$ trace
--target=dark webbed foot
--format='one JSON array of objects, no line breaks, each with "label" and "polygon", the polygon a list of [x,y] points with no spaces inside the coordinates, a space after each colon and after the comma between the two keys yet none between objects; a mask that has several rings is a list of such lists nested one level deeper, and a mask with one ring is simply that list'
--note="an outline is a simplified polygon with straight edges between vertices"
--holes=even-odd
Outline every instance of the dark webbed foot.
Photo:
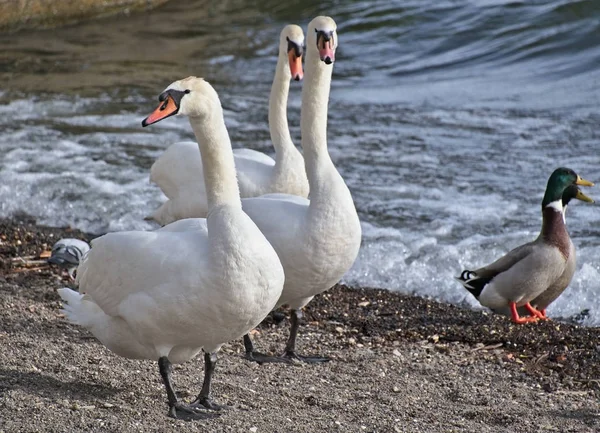
[{"label": "dark webbed foot", "polygon": [[294,360],[310,364],[315,364],[329,362],[331,359],[327,357],[313,356],[305,356],[299,355],[294,351],[287,351],[282,355],[281,359],[285,359],[290,360],[287,362],[293,362]]},{"label": "dark webbed foot", "polygon": [[288,363],[292,361],[281,357],[277,356],[270,356],[259,352],[254,350],[253,344],[248,334],[243,337],[244,342],[245,352],[244,358],[249,361],[256,362],[261,365],[265,363]]},{"label": "dark webbed foot", "polygon": [[267,355],[256,351],[246,352],[244,357],[249,361],[255,362],[261,365],[265,363],[291,363],[292,360],[284,357],[274,356]]},{"label": "dark webbed foot", "polygon": [[190,405],[178,401],[171,406],[170,406],[168,414],[170,417],[187,421],[196,420],[208,419],[212,419],[220,416],[220,414],[214,413],[208,413]]},{"label": "dark webbed foot", "polygon": [[244,335],[245,357],[247,360],[256,362],[260,364],[267,363],[280,363],[293,364],[298,362],[302,362],[312,364],[318,364],[328,362],[332,359],[318,356],[304,356],[296,354],[296,339],[299,327],[299,323],[302,317],[302,312],[294,308],[291,313],[291,322],[290,335],[287,342],[284,354],[281,356],[271,356],[263,354],[254,350],[253,344],[248,334]]},{"label": "dark webbed foot", "polygon": [[159,370],[167,392],[169,407],[168,416],[174,418],[188,421],[192,420],[209,419],[219,416],[218,414],[208,413],[192,406],[184,403],[179,400],[173,386],[171,378],[171,364],[167,357],[162,357],[158,359]]},{"label": "dark webbed foot", "polygon": [[222,405],[217,403],[211,398],[205,397],[201,397],[203,398],[198,398],[190,405],[194,408],[199,409],[206,409],[210,410],[215,411],[227,410],[232,409],[232,406],[226,405]]},{"label": "dark webbed foot", "polygon": [[291,361],[298,361],[306,363],[315,364],[322,363],[330,361],[331,358],[315,356],[304,356],[296,354],[296,339],[299,328],[300,321],[302,318],[302,311],[298,309],[292,309],[290,320],[291,324],[290,335],[287,342],[284,354],[282,356],[283,359],[287,359]]}]

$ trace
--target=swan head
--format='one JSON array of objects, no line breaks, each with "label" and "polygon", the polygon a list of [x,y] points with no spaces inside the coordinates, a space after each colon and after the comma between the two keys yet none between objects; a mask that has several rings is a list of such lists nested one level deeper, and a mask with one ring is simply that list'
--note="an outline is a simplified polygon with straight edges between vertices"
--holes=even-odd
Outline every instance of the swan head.
[{"label": "swan head", "polygon": [[221,105],[217,93],[211,85],[202,78],[192,76],[172,83],[158,96],[160,104],[154,111],[142,121],[142,126],[144,127],[152,124],[174,115],[183,115],[191,117],[203,117],[216,110],[220,110]]},{"label": "swan head", "polygon": [[318,50],[320,60],[328,65],[333,63],[335,60],[335,52],[338,43],[337,34],[337,26],[335,22],[332,18],[325,16],[318,16],[311,21],[308,26],[307,41],[307,50]]},{"label": "swan head", "polygon": [[300,26],[291,24],[284,27],[280,35],[280,56],[289,60],[289,67],[292,79],[299,82],[303,77],[302,57],[304,50],[304,34],[302,29]]}]

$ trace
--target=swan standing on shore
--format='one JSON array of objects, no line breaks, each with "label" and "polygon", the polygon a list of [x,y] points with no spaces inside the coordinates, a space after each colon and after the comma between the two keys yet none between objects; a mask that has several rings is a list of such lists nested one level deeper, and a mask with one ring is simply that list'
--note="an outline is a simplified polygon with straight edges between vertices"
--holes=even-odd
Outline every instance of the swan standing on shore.
[{"label": "swan standing on shore", "polygon": [[[269,125],[271,138],[276,154],[275,160],[261,152],[248,149],[234,149],[234,157],[241,197],[252,197],[270,193],[287,193],[304,197],[308,196],[308,184],[302,155],[294,145],[289,130],[287,116],[287,103],[291,78],[297,81],[303,79],[302,60],[304,41],[303,29],[296,25],[287,25],[280,34],[279,55],[269,101]],[[206,217],[208,206],[205,190],[202,186],[202,162],[197,150],[197,144],[192,142],[180,142],[172,145],[155,161],[151,168],[150,180],[158,185],[168,199],[149,217],[162,225],[184,218],[197,217]]]},{"label": "swan standing on shore", "polygon": [[[154,231],[136,231],[111,233],[94,240],[92,248],[78,268],[77,280],[81,294],[67,288],[60,289],[59,294],[66,303],[64,311],[69,320],[87,328],[110,350],[123,357],[158,361],[160,373],[167,391],[170,416],[187,419],[204,418],[214,416],[199,409],[221,409],[210,397],[211,381],[216,362],[216,355],[223,343],[240,337],[256,326],[274,307],[281,294],[284,278],[284,273],[277,254],[251,219],[243,212],[236,180],[233,155],[218,96],[212,86],[202,79],[190,77],[171,84],[160,96],[160,106],[141,123],[146,126],[176,114],[188,116],[198,142],[203,164],[209,214],[207,219],[184,219]],[[194,403],[188,405],[178,400],[171,379],[171,364],[184,362],[192,358],[204,348],[205,372],[202,389]]]},{"label": "swan standing on shore", "polygon": [[254,221],[276,250],[285,270],[285,283],[282,295],[276,305],[289,305],[291,309],[291,330],[283,357],[271,357],[255,352],[248,334],[244,336],[247,357],[258,362],[288,361],[295,359],[311,362],[323,362],[328,358],[299,356],[295,349],[301,310],[314,296],[331,288],[350,268],[356,259],[361,241],[361,226],[350,191],[331,160],[327,147],[327,127],[328,105],[333,65],[338,41],[335,22],[332,18],[320,16],[312,20],[308,25],[305,64],[305,80],[302,92],[301,123],[301,141],[310,188],[310,200],[292,195],[272,194],[242,200],[244,210]]}]

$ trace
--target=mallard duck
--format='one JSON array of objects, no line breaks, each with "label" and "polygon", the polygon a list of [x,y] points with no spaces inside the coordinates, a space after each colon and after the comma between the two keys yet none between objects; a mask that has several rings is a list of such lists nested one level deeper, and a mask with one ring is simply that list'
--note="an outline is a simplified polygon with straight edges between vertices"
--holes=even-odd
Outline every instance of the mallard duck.
[{"label": "mallard duck", "polygon": [[[537,309],[546,317],[546,308],[560,296],[570,283],[574,274],[576,267],[576,249],[569,237],[570,245],[570,252],[566,268],[564,272],[555,284],[545,291],[531,302],[532,306]],[[566,224],[566,209],[569,203],[572,199],[576,199],[594,204],[594,200],[586,195],[575,185],[570,185],[565,191],[562,198],[563,206],[563,217]]]},{"label": "mallard duck", "polygon": [[[530,303],[533,307],[541,312],[544,317],[546,317],[546,308],[559,297],[569,284],[574,274],[576,267],[576,253],[575,248],[569,237],[570,245],[570,253],[565,270],[559,279],[548,289],[532,301]],[[566,210],[569,203],[572,199],[576,199],[591,203],[595,201],[586,195],[575,185],[570,185],[564,192],[562,197],[563,211],[563,218],[566,224]],[[510,316],[510,309],[506,307],[501,309],[494,309],[494,312]],[[520,306],[517,310],[520,315],[527,314],[527,309]]]},{"label": "mallard duck", "polygon": [[[457,279],[482,305],[494,310],[508,307],[514,323],[526,323],[545,318],[544,314],[532,306],[531,302],[543,293],[555,287],[562,279],[570,264],[569,259],[573,255],[572,243],[566,229],[563,213],[563,194],[570,185],[593,186],[593,183],[583,179],[572,170],[567,168],[558,168],[553,172],[548,181],[542,204],[542,226],[540,234],[535,240],[514,249],[490,265],[474,270],[464,270]],[[520,317],[517,307],[525,307],[531,317]]]}]

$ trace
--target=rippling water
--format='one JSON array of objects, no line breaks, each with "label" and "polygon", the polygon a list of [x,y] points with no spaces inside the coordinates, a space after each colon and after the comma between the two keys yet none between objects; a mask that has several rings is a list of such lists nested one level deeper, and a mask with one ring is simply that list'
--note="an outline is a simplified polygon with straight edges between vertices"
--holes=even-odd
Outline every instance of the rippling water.
[{"label": "rippling water", "polygon": [[[569,166],[590,180],[600,181],[598,134],[600,35],[600,3],[595,1],[445,1],[441,0],[365,1],[304,1],[301,7],[278,1],[245,2],[221,0],[216,7],[212,1],[174,2],[149,14],[99,21],[47,32],[30,32],[0,37],[0,217],[26,213],[49,225],[70,225],[94,232],[151,228],[142,218],[163,201],[160,191],[148,183],[148,168],[171,142],[194,138],[184,118],[162,123],[151,129],[141,129],[140,120],[154,108],[156,95],[170,82],[191,74],[207,77],[220,92],[233,145],[271,152],[267,123],[267,98],[274,70],[279,30],[289,22],[305,25],[315,14],[327,14],[336,18],[340,39],[331,98],[328,136],[332,157],[351,188],[365,231],[359,260],[345,278],[349,282],[419,294],[457,303],[478,304],[453,279],[465,266],[479,267],[538,234],[540,223],[540,204],[547,178],[556,166]],[[552,317],[571,317],[589,308],[583,324],[600,325],[600,263],[599,212],[596,206],[576,201],[568,210],[568,227],[578,249],[578,270],[568,291],[549,309]],[[299,144],[300,83],[292,83],[289,117],[294,137]],[[593,188],[588,194],[600,198]]]}]

